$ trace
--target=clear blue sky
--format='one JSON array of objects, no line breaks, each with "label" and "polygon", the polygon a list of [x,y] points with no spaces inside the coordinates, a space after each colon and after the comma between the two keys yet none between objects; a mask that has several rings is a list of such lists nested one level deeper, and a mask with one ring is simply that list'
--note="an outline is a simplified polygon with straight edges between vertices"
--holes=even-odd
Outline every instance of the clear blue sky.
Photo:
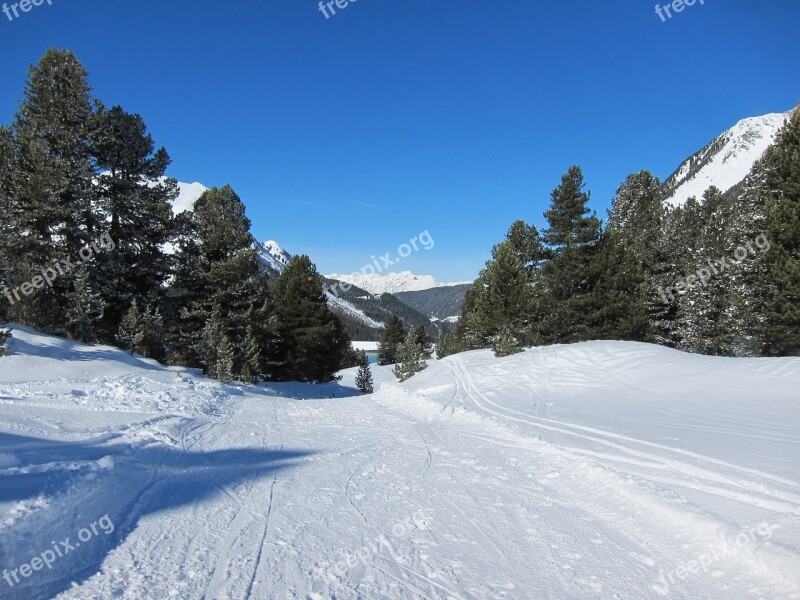
[{"label": "clear blue sky", "polygon": [[473,279],[513,219],[522,218],[541,226],[551,190],[572,163],[584,168],[594,207],[603,217],[614,191],[627,174],[646,167],[663,179],[685,158],[742,117],[787,110],[800,101],[800,1],[704,0],[663,23],[654,11],[655,0],[503,0],[358,0],[326,20],[315,0],[169,1],[48,0],[11,22],[0,12],[1,75],[0,121],[8,123],[16,109],[28,67],[50,47],[73,49],[89,70],[95,93],[107,106],[118,104],[143,116],[158,145],[166,146],[174,161],[168,174],[183,181],[233,185],[247,205],[256,238],[277,240],[291,252],[309,254],[323,272],[350,272],[428,229],[437,244],[432,250],[417,252],[396,266],[445,280]]}]

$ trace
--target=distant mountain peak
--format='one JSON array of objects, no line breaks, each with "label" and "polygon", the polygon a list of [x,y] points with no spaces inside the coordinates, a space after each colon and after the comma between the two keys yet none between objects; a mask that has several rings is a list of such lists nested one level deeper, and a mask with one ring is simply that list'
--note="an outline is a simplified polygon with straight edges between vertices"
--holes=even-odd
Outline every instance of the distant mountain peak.
[{"label": "distant mountain peak", "polygon": [[257,254],[261,262],[278,273],[282,273],[293,257],[293,256],[286,251],[274,240],[268,240],[257,246]]},{"label": "distant mountain peak", "polygon": [[416,275],[408,271],[380,274],[353,274],[349,275],[335,274],[326,275],[330,279],[338,280],[357,287],[376,295],[412,291],[419,291],[442,287],[446,287],[472,282],[446,283],[438,282],[432,275]]},{"label": "distant mountain peak", "polygon": [[681,206],[692,196],[700,200],[707,189],[713,185],[724,192],[730,189],[745,179],[750,172],[754,164],[773,143],[778,132],[792,114],[793,110],[783,113],[773,113],[761,116],[742,119],[731,128],[713,140],[706,146],[683,162],[678,168],[665,182],[665,188],[669,191],[665,202],[674,206]]}]

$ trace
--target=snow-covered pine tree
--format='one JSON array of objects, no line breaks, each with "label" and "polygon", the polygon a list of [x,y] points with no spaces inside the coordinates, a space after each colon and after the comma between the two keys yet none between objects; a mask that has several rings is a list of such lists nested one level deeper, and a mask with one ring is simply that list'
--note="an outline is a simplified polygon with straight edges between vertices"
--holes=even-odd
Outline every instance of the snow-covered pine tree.
[{"label": "snow-covered pine tree", "polygon": [[395,376],[402,382],[407,380],[426,368],[427,364],[422,355],[422,349],[418,342],[416,334],[413,330],[409,330],[404,341],[399,348],[397,354],[397,363],[394,369]]},{"label": "snow-covered pine tree", "polygon": [[356,375],[355,382],[357,388],[364,394],[372,394],[374,390],[373,378],[366,353],[362,350],[359,354],[359,369]]},{"label": "snow-covered pine tree", "polygon": [[[623,263],[629,261],[625,254],[630,253],[634,261],[640,265],[642,280],[637,288],[647,313],[648,327],[643,340],[661,344],[673,345],[673,332],[677,309],[677,303],[664,300],[661,290],[669,290],[676,280],[675,257],[678,250],[672,247],[666,226],[668,211],[664,202],[664,192],[661,182],[648,171],[644,170],[627,177],[617,190],[608,215],[608,224],[603,236],[614,246],[620,246],[624,248],[605,248],[612,255],[605,260],[615,260],[613,255],[618,252],[624,252],[618,257]],[[630,283],[634,286],[639,274],[633,272]],[[627,270],[636,269],[635,265],[629,262]]]}]

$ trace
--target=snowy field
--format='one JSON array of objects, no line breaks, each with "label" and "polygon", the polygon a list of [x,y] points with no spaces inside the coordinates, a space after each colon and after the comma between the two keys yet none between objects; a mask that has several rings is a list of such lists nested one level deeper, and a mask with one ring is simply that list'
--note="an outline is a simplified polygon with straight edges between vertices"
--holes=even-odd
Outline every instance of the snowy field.
[{"label": "snowy field", "polygon": [[33,600],[39,598],[295,598],[317,600],[325,598],[720,599],[800,598],[800,359],[734,359],[699,357],[645,344],[605,342],[538,348],[502,360],[480,350],[444,359],[400,386],[386,367],[373,367],[377,393],[363,397],[354,390],[352,371],[338,385],[269,384],[258,388],[219,385],[192,371],[162,367],[106,347],[76,344],[16,327],[10,357],[0,359],[0,569],[0,598]]}]

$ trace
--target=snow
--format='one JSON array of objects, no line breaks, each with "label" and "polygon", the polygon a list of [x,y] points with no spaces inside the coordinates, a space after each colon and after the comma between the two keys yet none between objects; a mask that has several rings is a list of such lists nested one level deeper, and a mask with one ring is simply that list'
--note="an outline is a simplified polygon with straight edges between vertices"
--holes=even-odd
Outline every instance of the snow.
[{"label": "snow", "polygon": [[[690,197],[696,197],[699,201],[708,187],[715,186],[724,192],[741,182],[750,172],[754,164],[774,141],[779,130],[790,117],[793,111],[785,113],[776,113],[744,119],[717,138],[697,154],[683,163],[673,176],[679,184],[666,201],[673,206],[683,205]],[[710,156],[712,158],[690,178],[686,179],[697,160],[704,160]]]},{"label": "snow", "polygon": [[326,296],[328,303],[331,308],[337,309],[347,314],[371,328],[382,329],[384,324],[370,317],[351,303],[341,298],[336,294],[328,290]]},{"label": "snow", "polygon": [[404,384],[397,384],[390,367],[372,366],[377,393],[365,397],[354,389],[355,368],[343,371],[341,382],[319,386],[294,383],[226,386],[207,380],[194,371],[164,367],[107,347],[76,344],[13,325],[12,356],[0,359],[0,565],[12,571],[91,524],[114,523],[12,588],[0,578],[2,598],[494,598],[745,599],[800,598],[800,359],[736,359],[694,356],[647,344],[603,342],[537,348],[499,360],[486,350],[464,353],[438,361]]},{"label": "snow", "polygon": [[274,240],[269,240],[257,247],[258,256],[261,261],[268,266],[279,273],[282,273],[291,260],[293,256],[287,252]]},{"label": "snow", "polygon": [[379,342],[375,341],[353,341],[352,343],[353,347],[357,350],[362,350],[366,352],[374,352],[378,350]]},{"label": "snow", "polygon": [[418,276],[409,271],[404,271],[399,273],[373,274],[363,274],[355,273],[350,275],[336,274],[331,274],[326,277],[352,285],[376,295],[410,291],[421,291],[439,287],[446,287],[472,282],[446,283],[440,283],[433,276],[427,275]]},{"label": "snow", "polygon": [[208,188],[199,182],[189,183],[178,182],[179,191],[179,195],[172,203],[172,210],[175,215],[185,211],[193,211],[194,204]]}]

